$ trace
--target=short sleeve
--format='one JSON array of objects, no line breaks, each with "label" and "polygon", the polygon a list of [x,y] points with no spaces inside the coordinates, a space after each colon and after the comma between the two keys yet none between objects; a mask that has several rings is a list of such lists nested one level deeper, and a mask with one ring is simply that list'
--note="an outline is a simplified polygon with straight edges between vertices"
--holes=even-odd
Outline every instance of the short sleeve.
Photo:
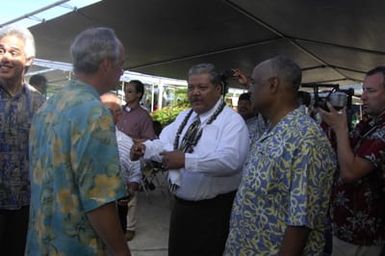
[{"label": "short sleeve", "polygon": [[293,226],[306,226],[311,229],[313,229],[318,226],[323,225],[327,214],[329,202],[331,187],[333,180],[333,174],[335,170],[335,156],[331,147],[327,141],[326,137],[321,140],[313,137],[303,140],[298,146],[293,162],[291,172],[291,177],[289,197],[289,213],[287,217],[286,224]]},{"label": "short sleeve", "polygon": [[142,120],[143,124],[143,127],[141,139],[143,139],[147,140],[156,138],[156,135],[154,131],[153,125],[153,121],[150,115],[146,112],[145,113]]},{"label": "short sleeve", "polygon": [[81,119],[75,118],[72,124],[71,145],[71,164],[74,171],[80,198],[84,211],[90,211],[112,201],[116,200],[125,196],[126,189],[120,174],[119,155],[114,126],[111,115],[102,105],[95,104],[95,106],[90,107],[81,114]]},{"label": "short sleeve", "polygon": [[380,168],[381,166],[385,166],[385,140],[382,136],[382,138],[376,138],[368,139],[364,140],[359,149],[357,150],[356,155],[371,162],[375,168]]}]

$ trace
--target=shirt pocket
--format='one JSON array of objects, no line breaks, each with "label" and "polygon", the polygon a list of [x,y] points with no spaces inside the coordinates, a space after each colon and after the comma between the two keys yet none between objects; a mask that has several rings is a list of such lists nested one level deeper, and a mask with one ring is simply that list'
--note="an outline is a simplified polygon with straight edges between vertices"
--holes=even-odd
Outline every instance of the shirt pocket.
[{"label": "shirt pocket", "polygon": [[202,135],[197,144],[194,151],[209,153],[213,152],[217,149],[219,140],[219,136],[220,136],[218,127],[217,127],[213,125],[207,125],[203,127],[202,134]]},{"label": "shirt pocket", "polygon": [[264,186],[263,191],[267,194],[274,195],[279,194],[283,192],[288,191],[288,179],[290,171],[290,157],[287,156],[285,150],[284,145],[273,142],[269,142],[260,147],[257,152],[258,154],[258,161],[260,166],[259,171],[261,182]]}]

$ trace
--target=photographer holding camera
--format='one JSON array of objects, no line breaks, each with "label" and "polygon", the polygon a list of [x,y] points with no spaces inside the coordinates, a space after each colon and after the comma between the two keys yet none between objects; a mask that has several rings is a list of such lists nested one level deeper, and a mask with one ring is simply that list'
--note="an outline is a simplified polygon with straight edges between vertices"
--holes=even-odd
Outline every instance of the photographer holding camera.
[{"label": "photographer holding camera", "polygon": [[319,109],[322,119],[335,131],[339,168],[339,176],[334,185],[332,193],[331,212],[333,231],[333,250],[332,255],[356,255],[359,251],[361,255],[380,255],[385,243],[385,67],[376,67],[368,72],[364,80],[362,98],[364,111],[370,118],[358,124],[349,135],[347,119],[346,108],[339,112],[331,104],[327,103],[330,112]]}]

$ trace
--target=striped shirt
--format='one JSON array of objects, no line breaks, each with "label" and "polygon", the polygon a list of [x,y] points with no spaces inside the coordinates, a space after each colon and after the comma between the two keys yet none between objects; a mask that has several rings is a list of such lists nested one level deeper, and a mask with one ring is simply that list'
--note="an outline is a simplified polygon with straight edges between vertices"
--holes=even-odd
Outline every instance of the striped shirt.
[{"label": "striped shirt", "polygon": [[131,161],[130,158],[130,150],[133,144],[133,140],[122,132],[120,130],[116,129],[116,134],[119,152],[120,163],[121,167],[121,173],[122,177],[126,183],[133,182],[139,183],[142,177],[140,165],[140,161]]}]

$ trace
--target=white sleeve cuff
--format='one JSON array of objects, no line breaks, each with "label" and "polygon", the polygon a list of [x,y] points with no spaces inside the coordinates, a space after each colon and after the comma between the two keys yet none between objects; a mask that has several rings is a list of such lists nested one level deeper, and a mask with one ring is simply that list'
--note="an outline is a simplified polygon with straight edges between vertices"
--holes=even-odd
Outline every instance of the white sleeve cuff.
[{"label": "white sleeve cuff", "polygon": [[155,149],[157,148],[154,141],[150,141],[148,140],[143,143],[145,146],[145,152],[143,158],[146,160],[154,160],[152,159],[157,156],[154,155],[158,155],[160,153]]},{"label": "white sleeve cuff", "polygon": [[140,184],[141,178],[141,176],[137,177],[137,176],[133,177],[130,177],[130,180],[129,178],[128,183],[133,183],[134,182]]},{"label": "white sleeve cuff", "polygon": [[185,153],[185,170],[189,171],[193,171],[197,170],[198,166],[198,158],[192,154],[188,153]]}]

